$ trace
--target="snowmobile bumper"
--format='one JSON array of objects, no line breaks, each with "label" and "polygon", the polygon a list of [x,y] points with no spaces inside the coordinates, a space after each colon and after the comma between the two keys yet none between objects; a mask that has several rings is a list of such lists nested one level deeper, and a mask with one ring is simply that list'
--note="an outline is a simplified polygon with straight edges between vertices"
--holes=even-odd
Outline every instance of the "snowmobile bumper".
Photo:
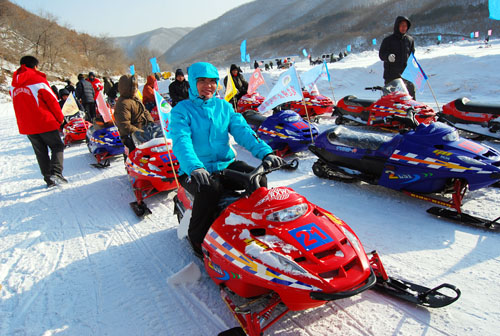
[{"label": "snowmobile bumper", "polygon": [[316,300],[326,301],[330,301],[347,298],[361,293],[362,292],[369,289],[374,286],[377,282],[377,278],[373,270],[371,270],[371,274],[364,285],[354,290],[335,293],[311,292],[310,295],[311,299]]}]

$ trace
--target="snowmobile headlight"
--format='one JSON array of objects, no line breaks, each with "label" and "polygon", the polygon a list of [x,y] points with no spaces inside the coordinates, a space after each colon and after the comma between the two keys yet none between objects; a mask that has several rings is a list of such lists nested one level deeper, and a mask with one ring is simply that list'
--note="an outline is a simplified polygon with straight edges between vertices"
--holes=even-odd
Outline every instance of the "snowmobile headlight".
[{"label": "snowmobile headlight", "polygon": [[165,145],[161,146],[152,147],[150,150],[153,152],[160,153],[167,152],[168,150],[167,146]]},{"label": "snowmobile headlight", "polygon": [[458,156],[457,156],[460,160],[468,164],[473,165],[486,165],[485,163],[480,161],[466,156],[460,156],[462,155]]},{"label": "snowmobile headlight", "polygon": [[269,253],[274,257],[281,267],[276,267],[279,269],[288,270],[291,268],[293,272],[297,272],[303,274],[308,274],[308,272],[303,268],[299,265],[293,261],[285,257],[280,254],[273,251],[272,251],[266,253]]},{"label": "snowmobile headlight", "polygon": [[343,226],[341,226],[341,228],[344,233],[347,237],[351,244],[356,250],[360,254],[363,250],[361,246],[361,244],[355,235]]},{"label": "snowmobile headlight", "polygon": [[455,130],[445,135],[442,139],[445,141],[451,142],[454,141],[458,141],[459,139],[459,135],[457,130]]},{"label": "snowmobile headlight", "polygon": [[268,215],[267,215],[266,219],[270,221],[277,222],[285,222],[292,221],[300,217],[305,214],[308,208],[307,204],[305,203],[300,203],[302,204],[295,205],[291,207],[274,212]]}]

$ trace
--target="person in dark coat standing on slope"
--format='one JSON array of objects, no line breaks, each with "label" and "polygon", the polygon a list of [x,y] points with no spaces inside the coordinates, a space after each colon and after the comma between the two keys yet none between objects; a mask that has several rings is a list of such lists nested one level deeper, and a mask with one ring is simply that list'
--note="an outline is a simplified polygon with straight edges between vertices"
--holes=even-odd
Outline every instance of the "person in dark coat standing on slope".
[{"label": "person in dark coat standing on slope", "polygon": [[[384,63],[384,72],[383,77],[386,84],[395,79],[400,78],[407,65],[407,61],[411,53],[415,53],[414,40],[407,32],[411,28],[411,23],[409,19],[403,16],[398,16],[395,21],[394,28],[394,33],[384,39],[379,50],[379,57]],[[411,96],[415,99],[415,87],[413,83],[405,79],[403,79]]]},{"label": "person in dark coat standing on slope", "polygon": [[[230,69],[230,73],[232,77],[235,86],[238,91],[238,93],[228,102],[236,109],[237,104],[241,97],[247,94],[248,86],[248,82],[246,81],[241,73],[241,69],[235,64],[231,64]],[[224,84],[227,89],[227,87],[228,75],[224,79]]]},{"label": "person in dark coat standing on slope", "polygon": [[185,80],[185,77],[182,69],[177,69],[175,73],[175,81],[169,85],[169,94],[172,100],[172,107],[176,106],[180,101],[184,100],[189,98],[189,90],[190,86],[189,82]]},{"label": "person in dark coat standing on slope", "polygon": [[[52,187],[59,183],[65,183],[69,182],[62,176],[63,166],[63,159],[64,145],[59,134],[59,128],[64,119],[58,100],[47,82],[46,75],[38,70],[38,60],[32,56],[23,56],[20,61],[20,68],[15,71],[12,78],[10,93],[13,103],[19,131],[20,134],[25,134],[30,141],[34,150],[40,170],[48,187]],[[49,158],[49,147],[52,155]]]},{"label": "person in dark coat standing on slope", "polygon": [[85,79],[83,74],[78,74],[78,82],[76,85],[76,89],[75,93],[77,98],[83,106],[86,113],[86,117],[87,121],[93,122],[96,115],[96,106],[94,98],[94,93],[95,95],[94,89],[91,83]]}]

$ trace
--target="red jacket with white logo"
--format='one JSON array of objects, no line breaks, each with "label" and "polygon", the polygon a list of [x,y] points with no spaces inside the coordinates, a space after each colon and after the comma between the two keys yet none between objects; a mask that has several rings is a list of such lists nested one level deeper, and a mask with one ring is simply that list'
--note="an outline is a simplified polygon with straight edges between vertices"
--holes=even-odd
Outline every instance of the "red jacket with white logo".
[{"label": "red jacket with white logo", "polygon": [[10,92],[12,98],[18,126],[20,134],[39,134],[59,129],[64,117],[61,111],[57,98],[50,87],[45,74],[34,69],[22,65],[19,69],[14,72]]},{"label": "red jacket with white logo", "polygon": [[98,92],[102,90],[103,90],[103,85],[100,80],[96,78],[92,81],[91,80],[87,78],[86,80],[91,83],[94,89],[94,99],[97,99]]}]

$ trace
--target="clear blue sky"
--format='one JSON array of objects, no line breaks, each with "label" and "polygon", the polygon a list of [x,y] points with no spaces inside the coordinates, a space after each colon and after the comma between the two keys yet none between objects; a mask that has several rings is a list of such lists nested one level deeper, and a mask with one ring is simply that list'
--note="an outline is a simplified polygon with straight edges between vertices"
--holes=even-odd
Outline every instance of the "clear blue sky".
[{"label": "clear blue sky", "polygon": [[116,0],[10,0],[10,1],[33,13],[38,15],[42,12],[49,13],[58,18],[58,23],[67,26],[79,32],[84,32],[96,36],[104,35],[111,36],[129,36],[163,27],[167,28],[180,27],[197,27],[220,16],[229,10],[246,3],[254,1],[252,0]]}]

